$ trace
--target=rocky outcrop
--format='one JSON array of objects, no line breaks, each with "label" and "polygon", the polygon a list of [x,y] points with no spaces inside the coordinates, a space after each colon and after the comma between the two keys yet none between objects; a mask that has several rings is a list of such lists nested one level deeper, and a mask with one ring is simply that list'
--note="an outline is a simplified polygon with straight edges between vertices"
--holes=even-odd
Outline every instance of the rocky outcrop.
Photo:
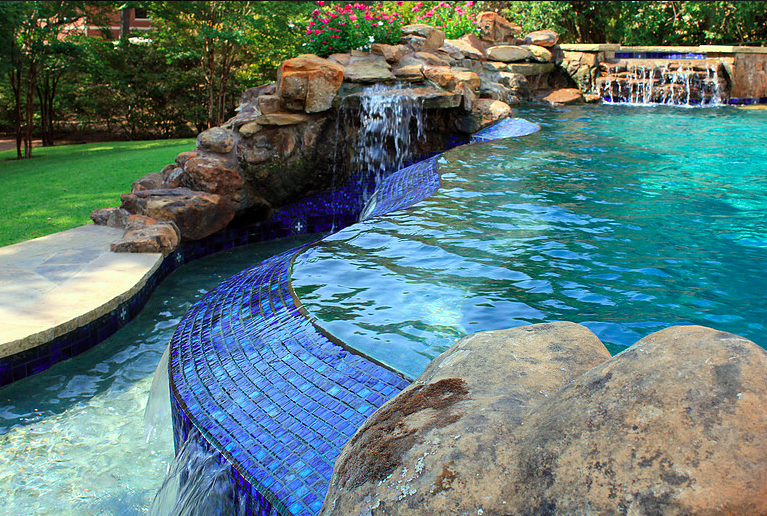
[{"label": "rocky outcrop", "polygon": [[553,91],[541,99],[551,105],[557,105],[580,104],[585,102],[582,94],[577,88],[564,88]]},{"label": "rocky outcrop", "polygon": [[373,414],[347,444],[338,459],[321,515],[587,514],[677,515],[688,514],[762,515],[767,508],[767,351],[738,336],[698,326],[672,327],[648,336],[613,358],[588,329],[572,323],[550,323],[477,334],[464,338],[432,362],[416,382]]},{"label": "rocky outcrop", "polygon": [[[370,52],[354,50],[346,54],[334,54],[325,59],[307,53],[285,61],[277,68],[277,82],[248,89],[243,93],[236,115],[219,127],[209,129],[199,134],[196,150],[179,154],[175,162],[136,181],[121,207],[128,212],[176,223],[184,240],[203,238],[238,216],[249,222],[264,219],[275,209],[345,181],[357,165],[355,141],[361,129],[359,115],[350,111],[362,107],[360,92],[374,84],[390,85],[390,93],[402,96],[429,113],[425,118],[427,141],[422,138],[411,148],[412,156],[439,150],[456,132],[473,133],[509,115],[510,107],[532,98],[533,85],[545,87],[554,66],[549,49],[534,45],[518,46],[524,42],[516,38],[523,30],[495,13],[485,12],[478,17],[481,36],[470,34],[446,41],[444,32],[426,24],[403,26],[400,45],[372,44]],[[109,215],[93,214],[97,223],[105,223]],[[409,89],[395,86],[395,81],[409,82]],[[385,98],[386,92],[376,89],[378,95]]]},{"label": "rocky outcrop", "polygon": [[494,12],[490,11],[486,11],[479,14],[477,18],[477,24],[480,31],[480,39],[490,44],[504,43],[516,44],[516,36],[522,33],[522,28],[518,25],[511,22]]},{"label": "rocky outcrop", "polygon": [[340,88],[344,75],[343,67],[329,60],[320,58],[310,54],[304,54],[295,58],[284,61],[280,66],[277,73],[278,78],[276,91],[285,107],[291,110],[309,113],[315,113],[328,110]]},{"label": "rocky outcrop", "polygon": [[173,222],[159,222],[149,217],[138,215],[132,215],[128,218],[125,226],[126,230],[121,239],[111,245],[111,251],[116,252],[145,253],[161,253],[167,256],[178,246],[181,238],[179,230]]},{"label": "rocky outcrop", "polygon": [[122,208],[133,214],[143,215],[162,222],[173,222],[178,229],[181,237],[187,240],[198,240],[219,231],[227,226],[234,216],[234,210],[229,200],[221,196],[204,192],[194,191],[184,188],[149,190],[122,195]]}]

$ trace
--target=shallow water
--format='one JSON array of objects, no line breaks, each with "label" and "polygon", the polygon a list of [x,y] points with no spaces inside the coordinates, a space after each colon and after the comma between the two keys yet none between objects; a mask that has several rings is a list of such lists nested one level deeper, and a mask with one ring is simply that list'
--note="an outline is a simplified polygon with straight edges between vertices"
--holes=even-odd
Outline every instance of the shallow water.
[{"label": "shallow water", "polygon": [[556,320],[580,322],[593,330],[614,353],[654,331],[675,324],[700,324],[743,335],[766,347],[767,305],[764,301],[767,265],[767,113],[730,108],[698,109],[622,106],[590,106],[558,109],[527,109],[515,114],[541,124],[543,130],[531,136],[472,145],[449,151],[441,160],[442,187],[434,196],[410,209],[360,223],[330,237],[295,260],[292,280],[299,298],[322,327],[349,344],[415,378],[429,360],[467,333]]},{"label": "shallow water", "polygon": [[167,420],[148,442],[145,438],[144,412],[155,369],[180,318],[202,294],[233,274],[268,257],[308,241],[304,238],[257,244],[219,253],[188,264],[166,278],[157,289],[139,316],[114,335],[88,352],[0,390],[0,490],[3,494],[0,514],[93,515],[127,515],[148,514],[154,497],[174,456],[171,423]]}]

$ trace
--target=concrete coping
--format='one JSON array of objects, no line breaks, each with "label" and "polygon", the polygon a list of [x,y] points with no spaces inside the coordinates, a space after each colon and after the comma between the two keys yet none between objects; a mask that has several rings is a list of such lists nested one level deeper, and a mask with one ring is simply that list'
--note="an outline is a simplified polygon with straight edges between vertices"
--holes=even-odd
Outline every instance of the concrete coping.
[{"label": "concrete coping", "polygon": [[163,261],[163,255],[159,253],[111,253],[110,244],[122,236],[123,230],[90,224],[32,240],[0,248],[0,359],[41,345],[83,326],[112,311],[139,291]]},{"label": "concrete coping", "polygon": [[679,46],[624,46],[616,44],[563,44],[559,47],[564,51],[589,52],[659,52],[682,53],[716,53],[725,54],[744,53],[767,54],[767,47],[730,46],[724,45]]}]

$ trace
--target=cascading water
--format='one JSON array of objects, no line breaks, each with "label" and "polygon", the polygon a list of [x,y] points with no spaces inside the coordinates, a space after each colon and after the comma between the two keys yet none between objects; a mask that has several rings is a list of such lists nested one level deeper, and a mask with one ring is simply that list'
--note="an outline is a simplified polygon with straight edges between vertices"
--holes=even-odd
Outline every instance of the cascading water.
[{"label": "cascading water", "polygon": [[720,62],[714,60],[684,61],[665,60],[645,61],[626,60],[616,62],[602,63],[601,70],[602,76],[597,79],[597,91],[605,102],[644,105],[662,104],[683,106],[704,105],[720,105],[724,103],[727,92],[725,75]]},{"label": "cascading water", "polygon": [[416,143],[424,137],[424,112],[421,99],[408,93],[407,89],[376,84],[359,94],[359,133],[356,138],[352,163],[355,171],[361,172],[365,178],[375,177],[377,186],[383,174],[400,169],[406,161],[414,156]]},{"label": "cascading water", "polygon": [[170,425],[170,400],[169,396],[170,392],[168,372],[169,348],[167,346],[156,369],[148,397],[144,414],[145,432],[145,438],[147,443],[151,442],[157,435],[159,430]]},{"label": "cascading water", "polygon": [[230,478],[232,466],[216,452],[207,449],[201,444],[206,441],[198,434],[190,434],[179,450],[160,489],[154,499],[150,515],[155,516],[206,516],[211,515],[226,516],[245,512],[236,510],[236,506],[233,502],[234,497],[233,488]]},{"label": "cascading water", "polygon": [[356,116],[359,121],[359,131],[354,143],[352,166],[359,174],[360,179],[367,188],[363,190],[362,200],[365,204],[359,220],[364,220],[374,208],[376,203],[375,192],[386,174],[401,169],[407,161],[417,155],[417,143],[424,138],[425,116],[423,106],[423,98],[412,94],[412,90],[398,86],[388,87],[382,84],[376,84],[359,94],[359,109]]}]

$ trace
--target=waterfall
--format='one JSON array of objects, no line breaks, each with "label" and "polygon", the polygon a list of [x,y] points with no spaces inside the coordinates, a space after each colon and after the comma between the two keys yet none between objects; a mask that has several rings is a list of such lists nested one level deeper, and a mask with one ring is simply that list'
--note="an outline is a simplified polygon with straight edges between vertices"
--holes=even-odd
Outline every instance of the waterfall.
[{"label": "waterfall", "polygon": [[204,516],[213,515],[224,516],[237,514],[232,483],[229,477],[233,467],[216,452],[208,450],[201,445],[206,441],[196,432],[190,434],[179,450],[169,469],[168,473],[152,504],[150,516]]},{"label": "waterfall", "polygon": [[146,442],[148,443],[156,437],[158,432],[165,428],[170,428],[171,424],[170,417],[170,392],[168,372],[169,346],[167,346],[156,369],[148,397],[144,413],[145,435]]},{"label": "waterfall", "polygon": [[615,103],[641,105],[663,104],[681,106],[708,105],[722,105],[727,94],[724,80],[719,73],[720,63],[709,61],[680,61],[662,60],[651,62],[645,61],[634,64],[629,60],[602,64],[602,77],[599,77],[597,91],[606,103]]},{"label": "waterfall", "polygon": [[407,89],[376,84],[360,94],[359,118],[360,126],[354,145],[353,168],[366,178],[375,177],[375,184],[378,185],[383,175],[402,168],[405,162],[417,154],[416,143],[424,137],[424,112],[421,99],[408,93]]}]

